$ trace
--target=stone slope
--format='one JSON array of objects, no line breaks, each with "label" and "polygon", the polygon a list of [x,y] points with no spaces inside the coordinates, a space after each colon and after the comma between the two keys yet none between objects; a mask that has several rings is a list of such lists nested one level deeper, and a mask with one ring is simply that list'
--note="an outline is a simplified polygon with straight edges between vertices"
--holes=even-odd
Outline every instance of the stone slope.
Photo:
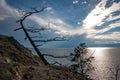
[{"label": "stone slope", "polygon": [[5,35],[0,35],[0,80],[83,80],[83,78],[81,78],[81,75],[77,73],[76,72],[64,67],[52,66],[47,66],[43,65],[40,58],[32,54],[31,52],[12,37],[4,36]]},{"label": "stone slope", "polygon": [[[0,35],[0,55],[1,57],[0,58],[4,58],[1,60],[5,60],[3,62],[7,61],[10,62],[8,61],[16,62],[20,63],[24,65],[29,65],[30,63],[30,65],[38,62],[35,62],[38,60],[34,60],[36,59],[35,56],[33,56],[30,50],[26,48],[22,45],[16,40],[12,37],[4,36],[5,35]],[[38,61],[39,61],[38,64],[42,61],[39,59]]]}]

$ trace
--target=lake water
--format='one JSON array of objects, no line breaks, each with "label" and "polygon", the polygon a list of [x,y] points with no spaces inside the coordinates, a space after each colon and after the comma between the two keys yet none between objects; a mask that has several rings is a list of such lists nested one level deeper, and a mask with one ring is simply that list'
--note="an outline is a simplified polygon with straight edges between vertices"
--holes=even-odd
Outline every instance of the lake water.
[{"label": "lake water", "polygon": [[[93,62],[93,67],[94,65],[95,69],[94,71],[90,73],[92,78],[94,78],[96,80],[115,80],[114,77],[115,77],[114,74],[116,71],[115,72],[116,68],[114,68],[118,65],[120,65],[120,48],[89,48],[90,52],[90,55],[93,51],[94,52],[93,57],[94,55],[95,59]],[[74,49],[64,48],[63,49],[61,48],[59,49],[40,49],[43,54],[51,54],[57,56],[69,55],[69,54],[73,52]],[[55,61],[59,62],[66,66],[68,66],[73,63],[70,62],[70,58],[65,59],[65,58],[60,59],[56,59],[51,57],[46,57],[49,62],[51,63]],[[120,74],[117,75],[119,75],[119,79],[117,80],[120,80]],[[120,66],[119,67],[120,69]]]}]

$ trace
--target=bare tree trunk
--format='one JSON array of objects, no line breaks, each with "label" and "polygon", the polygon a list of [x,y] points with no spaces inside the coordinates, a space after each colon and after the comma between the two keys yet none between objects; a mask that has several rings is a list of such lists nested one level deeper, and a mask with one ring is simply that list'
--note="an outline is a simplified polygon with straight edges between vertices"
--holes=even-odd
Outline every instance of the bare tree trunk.
[{"label": "bare tree trunk", "polygon": [[[24,33],[25,33],[26,37],[29,41],[33,47],[36,52],[39,56],[45,65],[49,65],[49,64],[46,59],[45,59],[43,54],[41,54],[41,53],[37,47],[39,46],[34,44],[36,43],[34,42],[45,42],[58,41],[62,41],[67,40],[63,37],[64,38],[57,36],[59,37],[51,38],[53,39],[41,40],[32,40],[32,38],[29,34],[29,33],[30,32],[35,32],[33,31],[37,32],[35,31],[39,32],[37,31],[42,31],[45,29],[43,28],[39,29],[26,29],[23,23],[26,19],[27,18],[33,14],[41,12],[45,10],[46,8],[47,7],[43,8],[40,10],[35,9],[37,8],[32,9],[34,10],[30,12],[26,12],[23,16],[24,17],[16,21],[18,23],[19,22],[21,26],[21,27],[14,30],[15,31],[22,29],[23,29]],[[28,33],[28,30],[29,30],[29,32]]]},{"label": "bare tree trunk", "polygon": [[49,64],[45,58],[43,56],[39,50],[35,45],[28,33],[23,24],[23,21],[21,19],[20,22],[21,27],[23,30],[26,36],[35,50],[36,52],[42,60],[45,65],[49,65]]}]

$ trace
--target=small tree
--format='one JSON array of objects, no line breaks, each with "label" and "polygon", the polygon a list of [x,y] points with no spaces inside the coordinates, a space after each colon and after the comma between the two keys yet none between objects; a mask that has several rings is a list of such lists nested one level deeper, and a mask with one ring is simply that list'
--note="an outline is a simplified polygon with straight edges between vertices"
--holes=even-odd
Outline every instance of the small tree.
[{"label": "small tree", "polygon": [[79,46],[74,49],[74,53],[70,54],[74,57],[72,57],[72,62],[73,62],[75,63],[70,66],[72,68],[83,75],[84,77],[88,77],[88,74],[87,73],[95,68],[92,66],[92,61],[94,58],[92,55],[94,54],[92,53],[93,54],[89,56],[88,52],[89,54],[87,47],[85,43],[81,43]]},{"label": "small tree", "polygon": [[108,76],[109,80],[118,80],[120,75],[119,76],[120,72],[120,65],[116,64],[118,65],[114,65],[112,68],[108,68],[109,70],[110,77],[109,78]]}]

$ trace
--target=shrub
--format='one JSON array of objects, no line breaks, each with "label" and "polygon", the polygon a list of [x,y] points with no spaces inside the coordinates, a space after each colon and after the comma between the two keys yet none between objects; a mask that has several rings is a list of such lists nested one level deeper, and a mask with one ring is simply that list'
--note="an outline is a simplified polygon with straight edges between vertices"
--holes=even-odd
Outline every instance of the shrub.
[{"label": "shrub", "polygon": [[87,73],[95,68],[92,66],[92,60],[95,58],[91,56],[93,55],[88,56],[90,55],[88,55],[89,53],[87,47],[85,43],[81,43],[79,46],[74,49],[74,53],[73,53],[70,55],[74,57],[72,57],[72,62],[73,62],[75,63],[70,66],[70,67],[83,75],[83,76],[88,77]]},{"label": "shrub", "polygon": [[10,71],[4,68],[0,68],[0,80],[12,80],[12,74],[9,72]]}]

